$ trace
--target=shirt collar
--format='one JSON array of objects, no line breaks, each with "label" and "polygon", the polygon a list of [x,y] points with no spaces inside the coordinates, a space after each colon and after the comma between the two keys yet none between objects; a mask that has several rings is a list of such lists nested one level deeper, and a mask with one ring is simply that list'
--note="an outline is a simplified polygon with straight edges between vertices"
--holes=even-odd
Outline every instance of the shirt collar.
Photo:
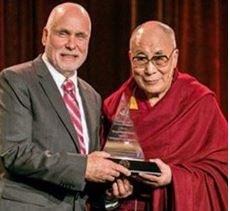
[{"label": "shirt collar", "polygon": [[[49,71],[53,78],[59,89],[61,88],[63,83],[66,79],[63,74],[62,74],[54,68],[52,64],[49,62],[47,57],[45,53],[42,55],[42,59],[45,63]],[[75,71],[73,76],[72,76],[68,79],[72,80],[76,88],[78,84],[77,83],[77,71]]]}]

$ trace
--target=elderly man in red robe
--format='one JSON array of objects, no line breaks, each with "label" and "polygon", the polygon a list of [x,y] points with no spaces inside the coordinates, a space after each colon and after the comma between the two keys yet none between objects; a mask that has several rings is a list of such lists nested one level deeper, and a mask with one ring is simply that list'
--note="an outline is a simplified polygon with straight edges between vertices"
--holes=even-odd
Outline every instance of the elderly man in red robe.
[{"label": "elderly man in red robe", "polygon": [[134,191],[131,197],[122,200],[119,210],[132,211],[144,211],[148,210],[155,211],[223,211],[227,210],[227,123],[219,107],[214,93],[191,76],[178,70],[177,65],[179,50],[177,49],[174,31],[168,26],[160,22],[154,21],[149,21],[137,27],[132,34],[130,41],[130,49],[129,54],[132,70],[132,76],[114,93],[105,100],[103,110],[107,124],[111,124],[116,117],[117,109],[119,107],[122,96],[125,96],[128,103],[131,118],[134,124],[139,143],[143,150],[146,159],[155,162],[159,167],[162,175],[158,176],[142,173],[138,174],[138,180],[133,180]]}]

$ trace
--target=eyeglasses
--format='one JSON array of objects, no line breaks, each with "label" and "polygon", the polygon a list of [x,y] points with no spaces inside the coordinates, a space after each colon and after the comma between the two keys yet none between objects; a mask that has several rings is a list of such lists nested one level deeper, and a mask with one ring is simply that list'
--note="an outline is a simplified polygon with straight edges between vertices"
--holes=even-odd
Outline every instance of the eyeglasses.
[{"label": "eyeglasses", "polygon": [[143,55],[138,55],[133,57],[132,60],[133,64],[139,67],[144,67],[150,62],[157,68],[159,69],[160,68],[166,67],[173,53],[176,49],[175,47],[171,52],[169,56],[163,55],[157,55],[153,56],[150,60],[147,56]]}]

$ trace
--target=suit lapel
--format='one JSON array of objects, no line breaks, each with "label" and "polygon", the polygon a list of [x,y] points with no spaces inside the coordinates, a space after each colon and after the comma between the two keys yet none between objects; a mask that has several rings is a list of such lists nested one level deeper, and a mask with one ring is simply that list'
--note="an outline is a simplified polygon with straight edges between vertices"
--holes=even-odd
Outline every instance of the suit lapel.
[{"label": "suit lapel", "polygon": [[77,139],[76,132],[73,126],[69,115],[61,95],[56,85],[56,84],[48,70],[46,66],[40,57],[34,62],[35,69],[40,79],[40,84],[45,93],[53,108],[56,112],[60,119],[72,138],[74,143],[78,150],[79,152],[80,147]]},{"label": "suit lapel", "polygon": [[93,143],[93,142],[95,135],[94,133],[93,135],[93,129],[92,131],[93,126],[93,122],[92,118],[95,118],[95,112],[92,105],[94,104],[94,103],[90,97],[87,90],[87,87],[82,84],[80,79],[79,81],[78,79],[78,84],[81,97],[85,114],[86,121],[88,130],[89,140],[89,153],[94,147],[92,146],[96,143]]}]

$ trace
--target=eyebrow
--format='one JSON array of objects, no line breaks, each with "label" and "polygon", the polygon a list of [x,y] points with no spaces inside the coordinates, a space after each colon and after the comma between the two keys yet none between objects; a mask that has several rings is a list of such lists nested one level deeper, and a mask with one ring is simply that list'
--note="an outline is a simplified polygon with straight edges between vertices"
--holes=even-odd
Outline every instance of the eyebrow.
[{"label": "eyebrow", "polygon": [[137,52],[136,55],[141,55],[146,56],[146,54],[144,52],[140,51],[141,52]]},{"label": "eyebrow", "polygon": [[161,50],[160,50],[154,53],[156,54],[153,54],[157,56],[160,55],[164,55],[164,52]]},{"label": "eyebrow", "polygon": [[82,36],[87,37],[90,35],[88,33],[81,31],[74,32],[70,30],[63,27],[61,28],[54,28],[53,30],[58,33],[59,32],[63,32],[67,34],[73,34],[77,36]]},{"label": "eyebrow", "polygon": [[[165,55],[163,51],[161,50],[157,51],[156,51],[153,56],[161,56]],[[146,56],[147,58],[147,55],[142,51],[137,51],[136,56]]]}]

